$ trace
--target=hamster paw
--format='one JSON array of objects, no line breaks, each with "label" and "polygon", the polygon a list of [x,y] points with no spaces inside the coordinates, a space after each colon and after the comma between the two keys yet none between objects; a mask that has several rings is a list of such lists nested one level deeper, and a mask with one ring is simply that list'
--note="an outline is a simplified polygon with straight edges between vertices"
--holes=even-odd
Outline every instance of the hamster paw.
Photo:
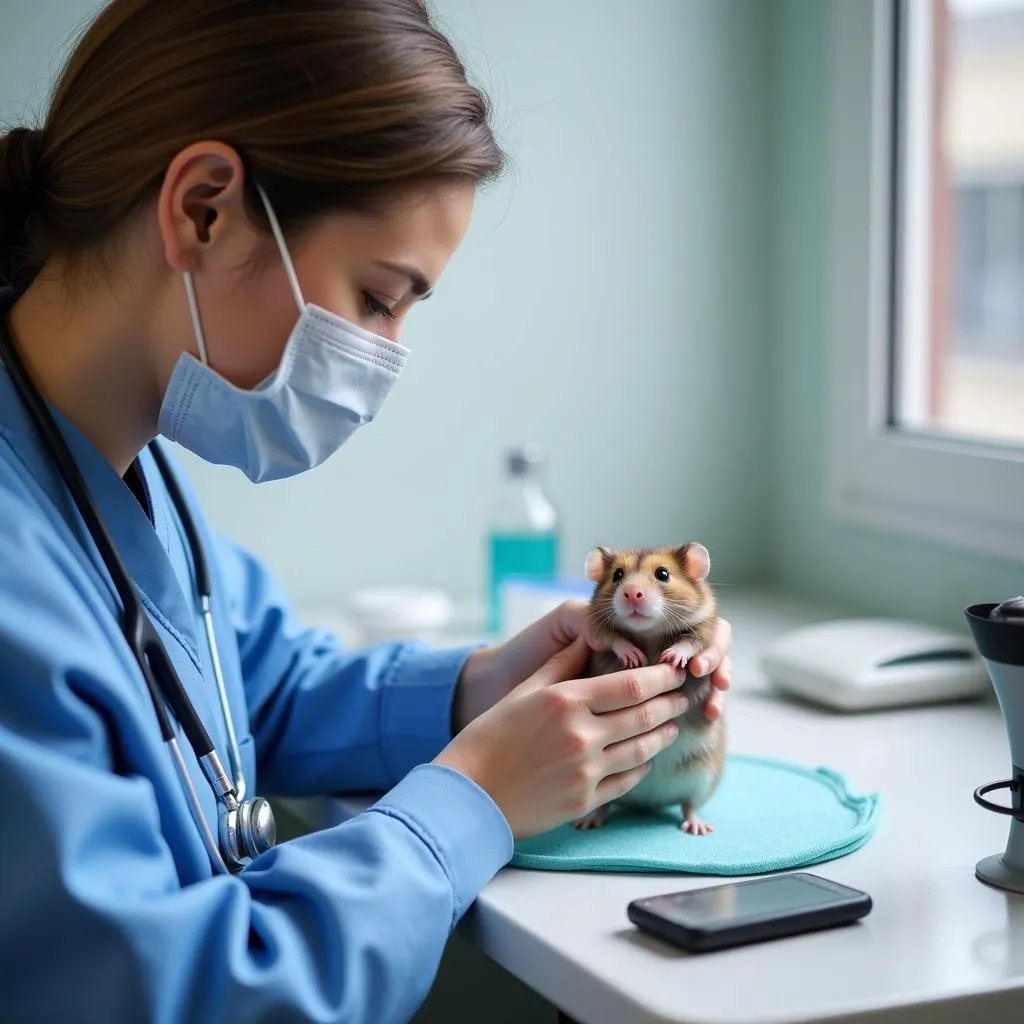
[{"label": "hamster paw", "polygon": [[714,831],[714,827],[704,821],[691,812],[684,819],[680,826],[683,831],[689,834],[697,836],[705,835]]},{"label": "hamster paw", "polygon": [[619,637],[614,643],[612,649],[621,662],[624,668],[637,668],[647,664],[646,656],[638,647]]},{"label": "hamster paw", "polygon": [[606,811],[604,807],[599,807],[580,819],[573,821],[572,828],[579,830],[589,830],[602,827],[606,815]]},{"label": "hamster paw", "polygon": [[682,670],[695,652],[693,645],[691,643],[682,641],[669,647],[663,652],[660,660],[664,663],[671,665],[678,670]]}]

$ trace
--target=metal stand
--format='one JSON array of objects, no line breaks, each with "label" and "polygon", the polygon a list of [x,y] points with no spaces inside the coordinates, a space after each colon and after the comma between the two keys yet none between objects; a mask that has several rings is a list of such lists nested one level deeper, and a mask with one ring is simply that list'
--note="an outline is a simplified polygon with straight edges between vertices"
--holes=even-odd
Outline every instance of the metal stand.
[{"label": "metal stand", "polygon": [[[1010,817],[1010,829],[1006,848],[1003,853],[984,858],[976,863],[976,877],[985,884],[1003,890],[1024,895],[1024,770],[1014,764],[1012,778],[978,787],[974,795],[975,802],[986,809]],[[1011,806],[999,805],[985,799],[986,794],[1001,789],[1008,789],[1011,795]]]}]

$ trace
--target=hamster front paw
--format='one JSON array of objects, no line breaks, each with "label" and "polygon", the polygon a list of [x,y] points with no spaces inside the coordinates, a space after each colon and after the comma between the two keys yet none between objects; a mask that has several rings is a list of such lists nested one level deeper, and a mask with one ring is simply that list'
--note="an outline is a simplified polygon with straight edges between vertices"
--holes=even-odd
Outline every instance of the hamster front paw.
[{"label": "hamster front paw", "polygon": [[683,669],[696,652],[692,643],[685,641],[680,641],[666,649],[662,654],[661,661],[670,665],[679,670]]},{"label": "hamster front paw", "polygon": [[647,664],[646,656],[638,647],[621,638],[617,638],[612,646],[612,650],[619,659],[625,669],[638,668]]}]

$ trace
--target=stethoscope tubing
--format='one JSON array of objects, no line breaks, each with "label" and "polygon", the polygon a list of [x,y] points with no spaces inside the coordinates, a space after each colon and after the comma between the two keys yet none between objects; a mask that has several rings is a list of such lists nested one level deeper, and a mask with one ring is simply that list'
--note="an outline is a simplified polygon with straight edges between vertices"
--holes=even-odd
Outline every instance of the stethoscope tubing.
[{"label": "stethoscope tubing", "polygon": [[240,802],[246,798],[246,787],[239,746],[229,702],[215,634],[212,612],[212,583],[202,542],[194,520],[189,511],[183,493],[163,451],[156,444],[150,444],[150,450],[184,529],[190,550],[195,576],[196,588],[200,598],[202,616],[215,680],[224,717],[229,746],[229,754],[236,793],[236,799]]},{"label": "stethoscope tubing", "polygon": [[218,873],[230,873],[202,810],[200,800],[187,770],[166,705],[170,707],[214,792],[219,804],[228,812],[236,812],[244,798],[245,780],[213,627],[211,604],[212,590],[209,570],[198,531],[177,482],[163,452],[153,443],[149,447],[184,529],[189,545],[213,667],[229,740],[233,780],[229,779],[208,733],[187,694],[160,637],[144,610],[134,585],[93,502],[80,471],[55,420],[31,378],[11,338],[4,317],[0,315],[0,357],[50,453],[101,556],[123,608],[122,631],[140,669],[158,720],[161,736],[169,750],[212,865]]}]

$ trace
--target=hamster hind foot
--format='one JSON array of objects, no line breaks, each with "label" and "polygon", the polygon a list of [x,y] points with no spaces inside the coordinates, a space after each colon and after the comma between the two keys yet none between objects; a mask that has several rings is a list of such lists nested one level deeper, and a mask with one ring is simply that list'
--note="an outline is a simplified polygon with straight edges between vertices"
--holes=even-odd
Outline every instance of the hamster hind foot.
[{"label": "hamster hind foot", "polygon": [[600,806],[583,817],[572,822],[572,828],[579,830],[589,830],[599,828],[603,826],[607,812],[607,806]]},{"label": "hamster hind foot", "polygon": [[705,835],[714,831],[714,827],[708,823],[699,818],[693,805],[684,802],[682,809],[684,814],[684,818],[680,826],[683,831],[696,836],[700,836]]}]

